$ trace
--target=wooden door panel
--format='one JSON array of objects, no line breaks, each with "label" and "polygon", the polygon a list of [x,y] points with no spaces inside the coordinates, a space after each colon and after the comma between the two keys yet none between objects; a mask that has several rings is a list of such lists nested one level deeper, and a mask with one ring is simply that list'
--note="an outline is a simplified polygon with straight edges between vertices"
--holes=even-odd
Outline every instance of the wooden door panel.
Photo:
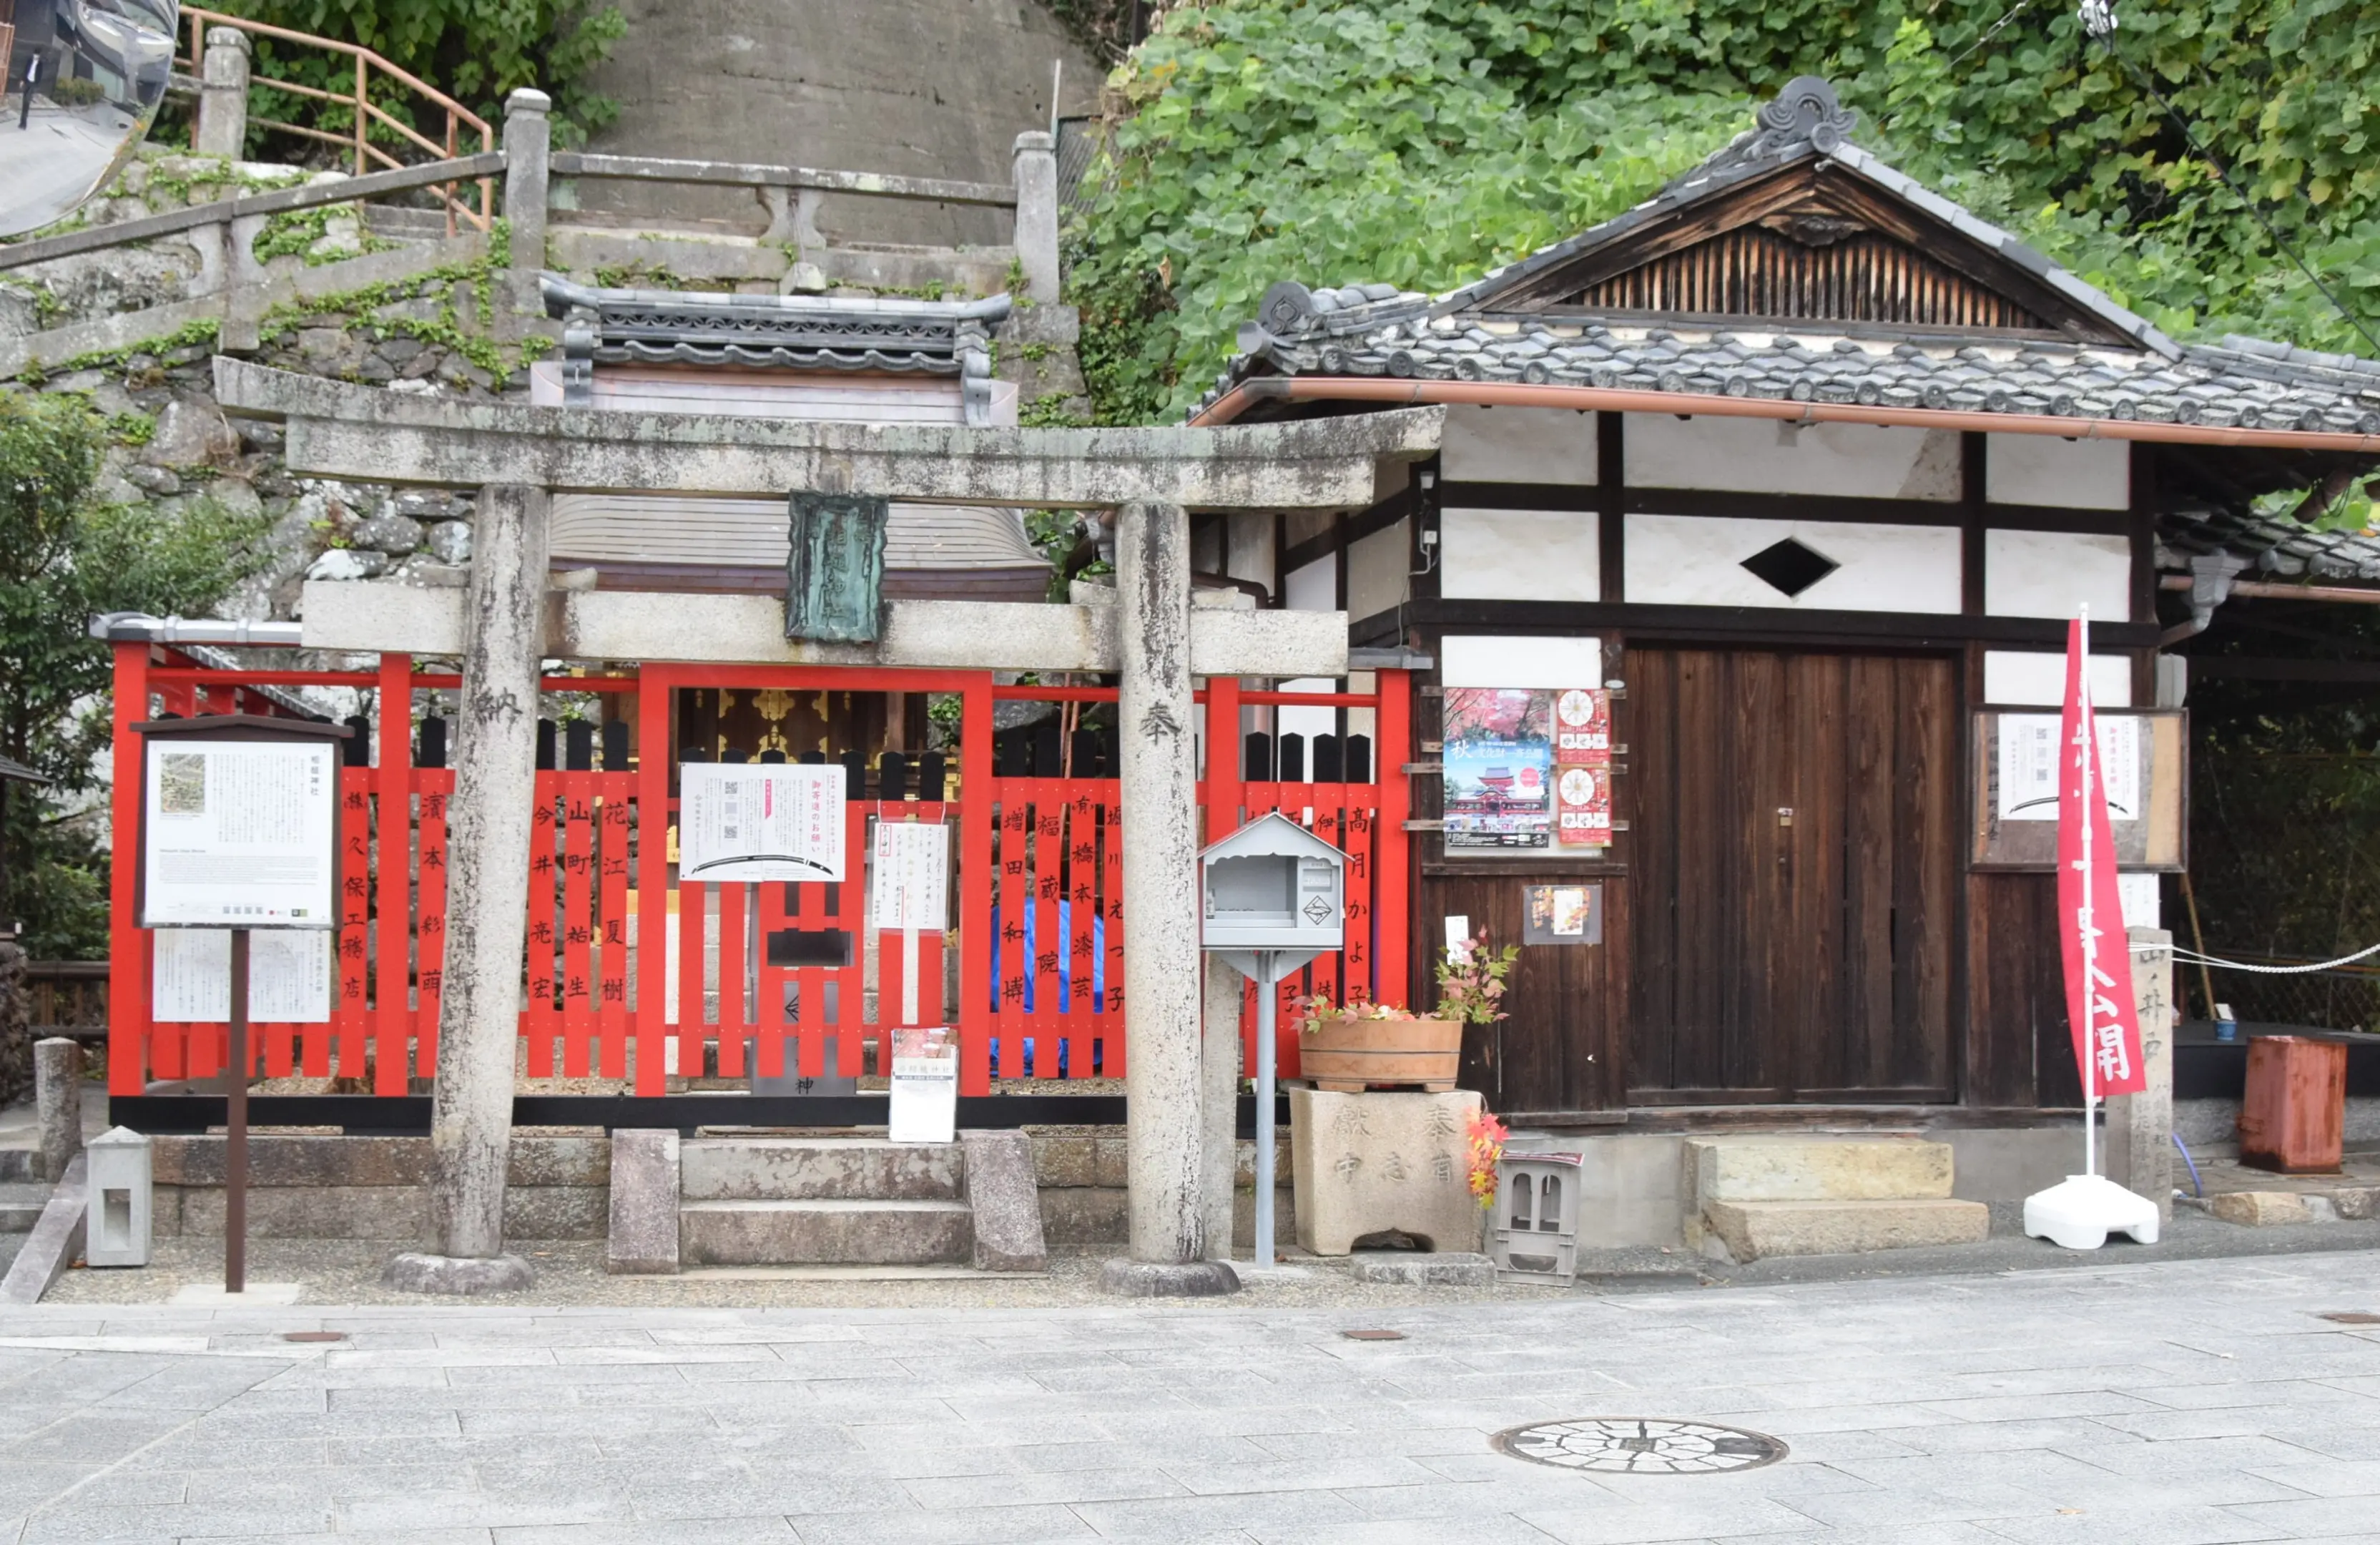
[{"label": "wooden door panel", "polygon": [[1631,844],[1636,906],[1629,1039],[1631,1097],[1654,1104],[1754,1100],[1937,1101],[1949,1099],[1956,824],[1956,674],[1944,658],[1633,649],[1631,651],[1631,733],[1636,812]]}]

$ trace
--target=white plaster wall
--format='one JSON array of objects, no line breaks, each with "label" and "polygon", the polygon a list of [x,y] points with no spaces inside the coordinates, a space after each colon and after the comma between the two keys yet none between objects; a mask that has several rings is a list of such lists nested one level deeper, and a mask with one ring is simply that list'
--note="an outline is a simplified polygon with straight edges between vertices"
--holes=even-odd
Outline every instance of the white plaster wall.
[{"label": "white plaster wall", "polygon": [[1956,501],[1961,495],[1960,438],[1956,432],[1837,423],[1801,425],[1777,420],[1718,416],[1630,415],[1624,424],[1625,480],[1633,487]]},{"label": "white plaster wall", "polygon": [[1594,637],[1451,635],[1440,639],[1439,664],[1443,686],[1554,689],[1601,685],[1600,639]]},{"label": "white plaster wall", "polygon": [[1338,611],[1336,558],[1326,555],[1290,572],[1283,584],[1283,609],[1296,611]]},{"label": "white plaster wall", "polygon": [[1591,512],[1449,508],[1440,513],[1441,592],[1443,597],[1558,601],[1600,600],[1598,517]]},{"label": "white plaster wall", "polygon": [[[1994,706],[2059,706],[2064,700],[2065,657],[2062,651],[1987,651],[1985,656],[1984,703]],[[2087,663],[2094,703],[2103,707],[2133,707],[2131,662],[2127,656],[2094,653]]]},{"label": "white plaster wall", "polygon": [[2128,442],[2099,440],[2070,440],[2046,435],[1987,433],[1985,457],[1985,495],[1990,503],[2116,510],[2130,508],[2130,447]]},{"label": "white plaster wall", "polygon": [[1598,480],[1597,415],[1570,409],[1450,405],[1441,441],[1440,471],[1445,481],[1591,484]]},{"label": "white plaster wall", "polygon": [[[1626,517],[1626,597],[1630,602],[1796,609],[1955,614],[1961,610],[1961,533],[1948,527],[1633,514]],[[1797,596],[1787,596],[1741,566],[1743,560],[1791,536],[1841,566]]]},{"label": "white plaster wall", "polygon": [[1407,598],[1410,543],[1409,523],[1401,519],[1390,527],[1356,541],[1349,547],[1347,569],[1348,598],[1345,609],[1352,622],[1393,609]]},{"label": "white plaster wall", "polygon": [[1992,529],[1985,532],[1985,610],[1991,615],[2070,619],[2086,602],[2095,620],[2112,622],[2130,621],[2131,554],[2130,539],[2121,535]]}]

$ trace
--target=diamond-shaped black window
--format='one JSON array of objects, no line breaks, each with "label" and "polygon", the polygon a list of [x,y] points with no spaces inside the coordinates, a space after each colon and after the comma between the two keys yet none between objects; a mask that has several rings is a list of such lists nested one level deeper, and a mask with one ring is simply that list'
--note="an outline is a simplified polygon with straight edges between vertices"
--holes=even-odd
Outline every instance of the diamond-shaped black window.
[{"label": "diamond-shaped black window", "polygon": [[1789,597],[1798,596],[1841,566],[1794,538],[1787,538],[1742,561],[1741,566]]}]

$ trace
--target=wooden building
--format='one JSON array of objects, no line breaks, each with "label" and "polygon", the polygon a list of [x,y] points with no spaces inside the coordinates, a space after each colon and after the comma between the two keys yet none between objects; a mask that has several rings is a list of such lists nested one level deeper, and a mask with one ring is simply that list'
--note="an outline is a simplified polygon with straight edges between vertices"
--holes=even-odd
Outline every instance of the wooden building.
[{"label": "wooden building", "polygon": [[[1360,514],[1283,518],[1273,550],[1218,530],[1213,559],[1305,606],[1343,607],[1357,645],[1403,645],[1432,661],[1405,758],[1444,767],[1439,805],[1416,783],[1416,813],[1446,823],[1415,841],[1413,989],[1420,998],[1448,917],[1516,943],[1541,931],[1547,886],[1592,896],[1601,943],[1524,947],[1504,1028],[1469,1047],[1466,1076],[1514,1119],[1542,1125],[1666,1127],[1756,1119],[2025,1125],[2080,1101],[2064,1021],[2049,863],[2001,850],[1990,746],[1998,712],[2055,712],[2068,619],[2089,608],[2095,698],[2107,709],[2180,706],[2185,675],[2165,656],[2245,568],[2307,572],[2288,530],[2252,520],[2250,500],[2380,461],[2380,364],[2245,339],[2190,347],[1852,143],[1854,120],[1823,81],[1802,78],[1761,111],[1757,128],[1636,209],[1443,296],[1277,284],[1194,423],[1345,414],[1422,401],[1451,404],[1441,453]],[[1609,824],[1594,845],[1484,810],[1545,817],[1512,787],[1532,772],[1457,765],[1488,690],[1541,722],[1495,732],[1543,739],[1548,698],[1608,690]],[[2180,867],[2171,836],[2128,886],[2129,920],[2155,920],[2159,870]],[[2173,826],[2184,773],[2176,756],[2154,770]]]}]

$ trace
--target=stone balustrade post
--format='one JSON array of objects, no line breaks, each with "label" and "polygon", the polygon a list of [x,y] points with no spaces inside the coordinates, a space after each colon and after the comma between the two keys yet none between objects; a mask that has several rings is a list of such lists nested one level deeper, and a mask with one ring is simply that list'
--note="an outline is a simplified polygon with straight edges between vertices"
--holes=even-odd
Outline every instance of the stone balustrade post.
[{"label": "stone balustrade post", "polygon": [[1047,132],[1028,131],[1016,137],[1014,149],[1014,183],[1017,200],[1013,243],[1026,282],[1023,298],[1037,304],[1056,304],[1060,298],[1057,170],[1054,138]]},{"label": "stone balustrade post", "polygon": [[520,87],[507,97],[502,145],[506,156],[502,214],[510,226],[510,268],[532,276],[528,287],[533,299],[534,276],[546,266],[547,220],[550,195],[551,99],[546,92]]},{"label": "stone balustrade post", "polygon": [[194,150],[200,154],[237,161],[243,157],[251,71],[252,43],[247,32],[229,27],[213,27],[206,31]]}]

